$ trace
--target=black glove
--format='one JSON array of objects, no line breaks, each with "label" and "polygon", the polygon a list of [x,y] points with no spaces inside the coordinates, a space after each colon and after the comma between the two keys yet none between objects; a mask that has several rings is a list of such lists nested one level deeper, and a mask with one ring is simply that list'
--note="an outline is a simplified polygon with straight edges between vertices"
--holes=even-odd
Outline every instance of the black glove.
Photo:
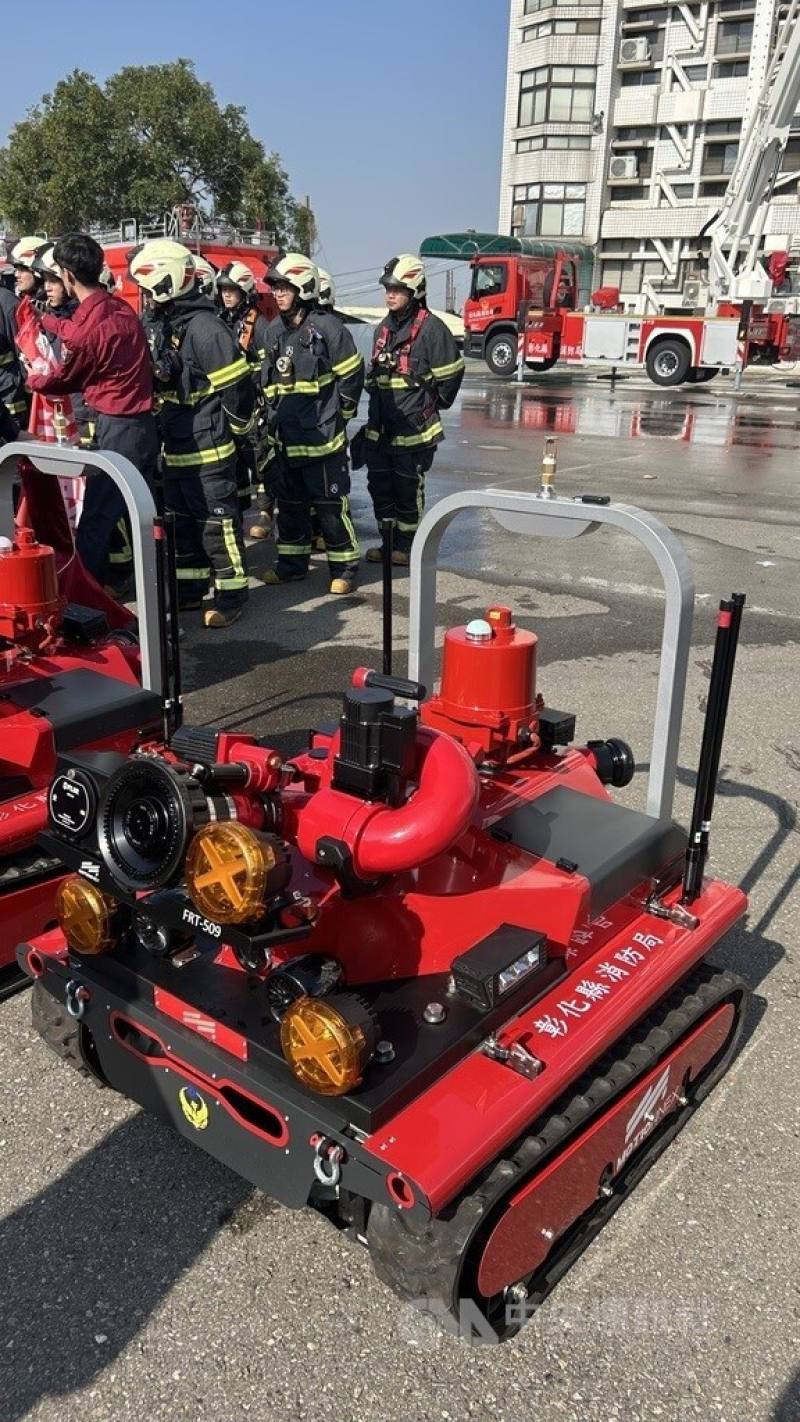
[{"label": "black glove", "polygon": [[363,467],[367,461],[367,425],[363,424],[350,441],[350,456],[351,466],[353,470],[357,470]]}]

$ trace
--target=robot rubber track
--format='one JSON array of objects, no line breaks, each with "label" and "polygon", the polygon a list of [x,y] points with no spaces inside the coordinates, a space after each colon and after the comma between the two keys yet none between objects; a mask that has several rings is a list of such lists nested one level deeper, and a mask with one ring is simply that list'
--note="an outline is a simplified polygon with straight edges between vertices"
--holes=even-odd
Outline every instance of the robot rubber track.
[{"label": "robot rubber track", "polygon": [[[467,1334],[472,1342],[502,1342],[519,1331],[701,1104],[728,1068],[739,1047],[748,995],[745,985],[736,976],[704,962],[566,1092],[547,1115],[469,1185],[447,1211],[419,1227],[402,1212],[377,1204],[370,1213],[367,1236],[373,1266],[378,1276],[398,1294],[450,1332]],[[546,1167],[558,1169],[559,1158],[572,1146],[578,1146],[589,1127],[611,1115],[615,1105],[665,1060],[679,1043],[728,1003],[733,1010],[725,1039],[701,1073],[616,1173],[609,1174],[598,1190],[596,1202],[555,1239],[542,1265],[514,1285],[486,1299],[478,1288],[478,1275],[486,1247],[513,1195],[534,1183]]]}]

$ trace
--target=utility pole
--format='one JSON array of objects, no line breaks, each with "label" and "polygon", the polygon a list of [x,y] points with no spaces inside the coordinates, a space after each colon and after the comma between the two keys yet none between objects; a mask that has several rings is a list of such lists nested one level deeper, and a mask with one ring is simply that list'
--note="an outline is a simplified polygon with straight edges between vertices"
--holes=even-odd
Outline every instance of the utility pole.
[{"label": "utility pole", "polygon": [[445,304],[445,308],[448,313],[456,314],[456,286],[454,269],[446,271]]}]

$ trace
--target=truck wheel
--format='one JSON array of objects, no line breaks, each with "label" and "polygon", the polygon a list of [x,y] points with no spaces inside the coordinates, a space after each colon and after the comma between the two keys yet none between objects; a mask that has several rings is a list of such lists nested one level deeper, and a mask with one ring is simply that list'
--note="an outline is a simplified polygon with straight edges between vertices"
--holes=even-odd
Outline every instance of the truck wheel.
[{"label": "truck wheel", "polygon": [[44,987],[41,981],[35,980],[31,994],[32,1016],[32,1026],[54,1054],[82,1075],[93,1077],[99,1086],[104,1084],[96,1056],[93,1039],[85,1027],[68,1013],[64,1004],[56,1000]]},{"label": "truck wheel", "polygon": [[485,356],[486,362],[492,372],[498,375],[510,375],[517,367],[517,351],[516,342],[513,334],[506,332],[499,332],[489,340],[485,348]]},{"label": "truck wheel", "polygon": [[686,377],[688,383],[706,383],[713,379],[719,372],[719,368],[703,367],[697,367],[689,370]]},{"label": "truck wheel", "polygon": [[543,360],[531,361],[526,361],[526,368],[530,370],[535,374],[540,374],[545,373],[554,367],[557,362],[557,357],[554,356]]},{"label": "truck wheel", "polygon": [[673,386],[681,383],[686,379],[690,364],[690,353],[688,345],[680,338],[667,338],[658,341],[650,347],[646,360],[646,368],[648,376],[653,383],[660,386]]}]

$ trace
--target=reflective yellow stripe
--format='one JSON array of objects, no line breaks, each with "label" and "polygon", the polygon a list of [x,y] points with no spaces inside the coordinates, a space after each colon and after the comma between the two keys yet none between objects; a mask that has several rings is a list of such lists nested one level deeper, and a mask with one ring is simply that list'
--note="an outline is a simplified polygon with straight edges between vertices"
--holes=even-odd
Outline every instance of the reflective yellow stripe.
[{"label": "reflective yellow stripe", "polygon": [[278,541],[276,545],[278,554],[290,556],[302,556],[311,553],[311,544],[303,545],[289,544]]},{"label": "reflective yellow stripe", "polygon": [[208,583],[210,576],[210,570],[208,566],[199,569],[190,567],[180,566],[176,570],[176,576],[178,580]]},{"label": "reflective yellow stripe", "polygon": [[398,520],[397,525],[398,531],[409,533],[414,533],[418,527],[418,523],[412,524],[407,524]]},{"label": "reflective yellow stripe", "polygon": [[12,351],[0,356],[0,366],[10,365],[14,363],[16,359],[15,353]]},{"label": "reflective yellow stripe", "polygon": [[8,411],[12,415],[22,415],[26,413],[27,406],[24,400],[20,401],[4,402]]},{"label": "reflective yellow stripe", "polygon": [[457,373],[465,368],[465,361],[460,357],[455,361],[443,366],[437,367],[431,367],[433,376],[438,380]]},{"label": "reflective yellow stripe", "polygon": [[379,441],[380,437],[380,432],[369,428],[366,431],[366,436],[367,440],[375,442]]},{"label": "reflective yellow stripe", "polygon": [[161,392],[161,397],[164,401],[178,405],[194,406],[202,400],[215,393],[212,386],[209,385],[201,389],[186,396],[179,397],[177,393],[172,391],[165,391]]},{"label": "reflective yellow stripe", "polygon": [[398,447],[412,447],[432,442],[440,435],[443,435],[443,429],[441,424],[437,419],[424,431],[416,435],[406,436],[393,436],[390,440],[391,445]]},{"label": "reflective yellow stripe", "polygon": [[234,578],[224,580],[216,579],[217,585],[221,588],[225,587],[230,588],[247,586],[247,577],[236,539],[232,520],[225,517],[222,521],[222,532],[225,545],[234,573]]},{"label": "reflective yellow stripe", "polygon": [[413,388],[410,382],[406,377],[400,376],[378,376],[376,379],[377,386],[382,389],[408,389]]},{"label": "reflective yellow stripe", "polygon": [[291,459],[318,458],[335,452],[343,448],[346,443],[346,433],[342,431],[330,441],[315,445],[286,445],[286,456]]},{"label": "reflective yellow stripe", "polygon": [[[360,550],[358,539],[350,514],[350,502],[348,496],[343,496],[341,500],[341,515],[344,526],[351,543],[352,550],[352,554],[342,555],[348,557],[359,556]],[[340,555],[330,555],[335,559]]]},{"label": "reflective yellow stripe", "polygon": [[333,365],[332,369],[335,375],[339,378],[343,378],[355,371],[363,364],[361,354],[357,352],[351,356]]},{"label": "reflective yellow stripe", "polygon": [[244,376],[249,374],[247,361],[242,355],[231,364],[207,373],[207,379],[214,390],[218,391],[235,383]]},{"label": "reflective yellow stripe", "polygon": [[265,395],[268,400],[273,399],[281,395],[302,394],[317,394],[323,389],[333,383],[335,376],[330,372],[321,374],[315,381],[296,381],[290,384],[280,383],[270,383],[265,388]]},{"label": "reflective yellow stripe", "polygon": [[220,446],[213,446],[212,448],[179,455],[164,452],[164,462],[168,467],[187,468],[224,462],[235,455],[235,446],[232,440]]},{"label": "reflective yellow stripe", "polygon": [[225,413],[231,430],[236,436],[243,436],[249,433],[255,428],[256,420],[256,415],[254,412],[247,420],[241,420],[233,416],[226,409]]}]

